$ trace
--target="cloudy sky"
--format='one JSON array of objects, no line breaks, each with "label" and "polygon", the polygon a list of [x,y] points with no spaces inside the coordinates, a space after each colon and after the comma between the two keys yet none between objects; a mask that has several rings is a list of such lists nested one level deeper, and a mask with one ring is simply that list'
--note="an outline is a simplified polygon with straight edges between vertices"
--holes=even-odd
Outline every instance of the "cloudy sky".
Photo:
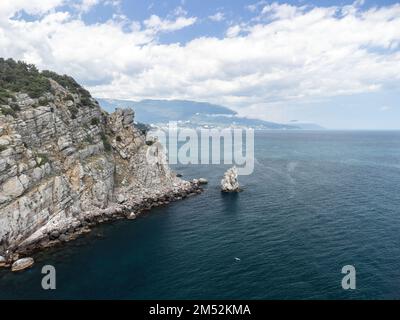
[{"label": "cloudy sky", "polygon": [[235,109],[240,115],[280,122],[295,120],[318,123],[329,128],[364,129],[400,129],[400,2],[387,0],[325,1],[190,0],[0,0],[0,56],[24,60],[36,64],[41,69],[48,69],[71,75],[84,85],[97,97],[139,100],[152,98],[163,99],[187,99],[221,104]]}]

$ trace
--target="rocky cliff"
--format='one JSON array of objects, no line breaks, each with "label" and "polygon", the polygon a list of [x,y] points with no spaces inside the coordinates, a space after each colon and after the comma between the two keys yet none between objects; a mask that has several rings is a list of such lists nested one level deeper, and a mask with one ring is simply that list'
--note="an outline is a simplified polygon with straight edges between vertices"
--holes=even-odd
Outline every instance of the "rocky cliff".
[{"label": "rocky cliff", "polygon": [[[191,194],[200,192],[198,185],[178,179],[165,163],[161,146],[147,142],[144,133],[134,126],[134,111],[119,109],[110,115],[103,111],[92,97],[71,78],[48,72],[39,73],[35,68],[33,81],[40,81],[40,86],[34,86],[19,82],[9,76],[11,70],[0,68],[0,254],[10,262],[33,250],[70,240],[81,233],[89,231],[89,227],[97,223],[124,217],[134,218],[141,212],[154,206],[163,205]],[[147,157],[150,147],[156,161],[148,162]],[[32,66],[24,66],[24,70],[30,75]]]}]

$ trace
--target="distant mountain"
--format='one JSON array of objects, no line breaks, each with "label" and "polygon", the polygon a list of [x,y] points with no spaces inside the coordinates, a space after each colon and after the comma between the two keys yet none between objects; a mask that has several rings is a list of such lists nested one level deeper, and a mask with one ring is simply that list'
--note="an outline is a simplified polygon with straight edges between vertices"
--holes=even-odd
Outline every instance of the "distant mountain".
[{"label": "distant mountain", "polygon": [[180,120],[185,121],[190,120],[194,115],[199,114],[205,115],[208,114],[235,115],[237,113],[227,108],[207,103],[179,100],[143,100],[139,102],[124,100],[98,99],[100,105],[108,111],[112,111],[117,107],[121,107],[121,106],[133,108],[139,121],[147,123],[161,123]]},{"label": "distant mountain", "polygon": [[303,130],[325,130],[325,128],[317,124],[311,123],[301,122],[296,120],[292,120],[290,123],[290,125],[293,125]]},{"label": "distant mountain", "polygon": [[239,127],[249,127],[257,129],[300,129],[295,125],[291,125],[279,124],[256,119],[251,119],[239,117],[236,112],[226,107],[207,103],[181,100],[150,100],[136,101],[105,99],[97,99],[100,104],[106,111],[110,112],[114,111],[116,107],[130,107],[135,110],[135,119],[140,122],[161,126],[166,124],[171,121],[178,121],[180,126],[185,127],[228,127],[232,126]]}]

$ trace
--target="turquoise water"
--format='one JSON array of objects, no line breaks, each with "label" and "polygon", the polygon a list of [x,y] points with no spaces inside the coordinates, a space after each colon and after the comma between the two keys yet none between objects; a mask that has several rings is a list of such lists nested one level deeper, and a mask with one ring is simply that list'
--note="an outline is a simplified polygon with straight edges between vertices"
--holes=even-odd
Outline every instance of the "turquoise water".
[{"label": "turquoise water", "polygon": [[[35,267],[23,273],[13,274],[7,271],[0,271],[0,298],[45,298],[170,299],[367,299],[400,298],[400,132],[256,132],[256,167],[253,175],[240,178],[245,191],[236,195],[222,195],[217,186],[226,166],[177,166],[177,170],[187,178],[204,177],[210,181],[205,194],[158,209],[135,221],[122,221],[98,227],[90,234],[59,249],[52,249],[37,256]],[[41,289],[41,267],[46,264],[55,265],[57,272],[57,290],[49,292]],[[342,267],[348,264],[354,265],[357,271],[357,291],[344,291],[341,287]]]}]

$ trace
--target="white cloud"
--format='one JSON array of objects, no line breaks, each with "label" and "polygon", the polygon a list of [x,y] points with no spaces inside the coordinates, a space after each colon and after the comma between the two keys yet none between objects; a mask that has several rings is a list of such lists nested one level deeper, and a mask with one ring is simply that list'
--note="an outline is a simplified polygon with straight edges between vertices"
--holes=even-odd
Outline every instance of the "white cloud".
[{"label": "white cloud", "polygon": [[242,29],[241,29],[240,25],[235,25],[230,27],[229,27],[227,31],[226,32],[226,36],[229,38],[237,37],[240,33]]},{"label": "white cloud", "polygon": [[149,19],[144,21],[144,24],[148,29],[153,30],[156,32],[167,32],[176,31],[192,25],[196,22],[197,18],[196,17],[192,17],[186,18],[188,17],[181,16],[174,20],[162,19],[158,16],[156,15],[152,15]]},{"label": "white cloud", "polygon": [[89,10],[100,2],[100,0],[82,0],[73,6],[81,12],[88,12]]},{"label": "white cloud", "polygon": [[357,5],[342,7],[323,7],[307,8],[285,5],[270,4],[257,21],[229,27],[226,38],[200,37],[186,43],[160,44],[157,40],[159,33],[171,32],[193,25],[197,17],[171,16],[164,18],[153,15],[142,24],[125,19],[115,19],[102,23],[87,25],[79,17],[72,14],[55,10],[62,1],[45,0],[48,5],[38,6],[39,1],[14,1],[1,1],[0,13],[9,17],[21,9],[31,13],[41,14],[42,18],[32,22],[14,19],[2,19],[0,25],[0,56],[22,59],[35,63],[41,68],[53,69],[58,72],[70,74],[87,85],[96,96],[103,97],[132,99],[155,98],[175,98],[207,101],[232,106],[242,114],[277,120],[285,117],[283,106],[287,103],[300,103],[333,96],[377,91],[389,87],[399,87],[400,81],[400,4],[364,10]]},{"label": "white cloud", "polygon": [[121,5],[121,1],[123,0],[103,0],[105,5],[109,5],[112,6],[117,7]]},{"label": "white cloud", "polygon": [[256,12],[259,8],[259,7],[267,4],[269,2],[265,0],[262,0],[257,2],[246,6],[245,8],[251,12]]},{"label": "white cloud", "polygon": [[209,16],[209,19],[213,21],[218,22],[225,20],[225,16],[224,13],[220,12],[217,12],[216,14]]},{"label": "white cloud", "polygon": [[57,7],[63,4],[65,0],[5,0],[0,1],[0,17],[5,18],[9,18],[13,16],[17,13],[22,10],[29,14],[37,15],[44,14]]},{"label": "white cloud", "polygon": [[76,0],[77,1],[76,3],[66,2],[66,4],[71,4],[72,7],[78,10],[79,13],[85,13],[89,12],[92,8],[100,4],[101,4],[105,6],[109,6],[120,9],[119,8],[121,4],[121,0]]},{"label": "white cloud", "polygon": [[181,6],[177,6],[179,7],[175,8],[174,12],[173,10],[174,15],[179,16],[184,16],[188,14],[188,12]]},{"label": "white cloud", "polygon": [[292,19],[299,15],[301,15],[303,12],[304,7],[299,7],[287,4],[279,4],[275,2],[274,3],[264,6],[262,10],[261,15],[267,15],[275,19]]},{"label": "white cloud", "polygon": [[364,5],[365,4],[365,0],[356,0],[353,4],[353,6],[358,7],[360,7]]}]

